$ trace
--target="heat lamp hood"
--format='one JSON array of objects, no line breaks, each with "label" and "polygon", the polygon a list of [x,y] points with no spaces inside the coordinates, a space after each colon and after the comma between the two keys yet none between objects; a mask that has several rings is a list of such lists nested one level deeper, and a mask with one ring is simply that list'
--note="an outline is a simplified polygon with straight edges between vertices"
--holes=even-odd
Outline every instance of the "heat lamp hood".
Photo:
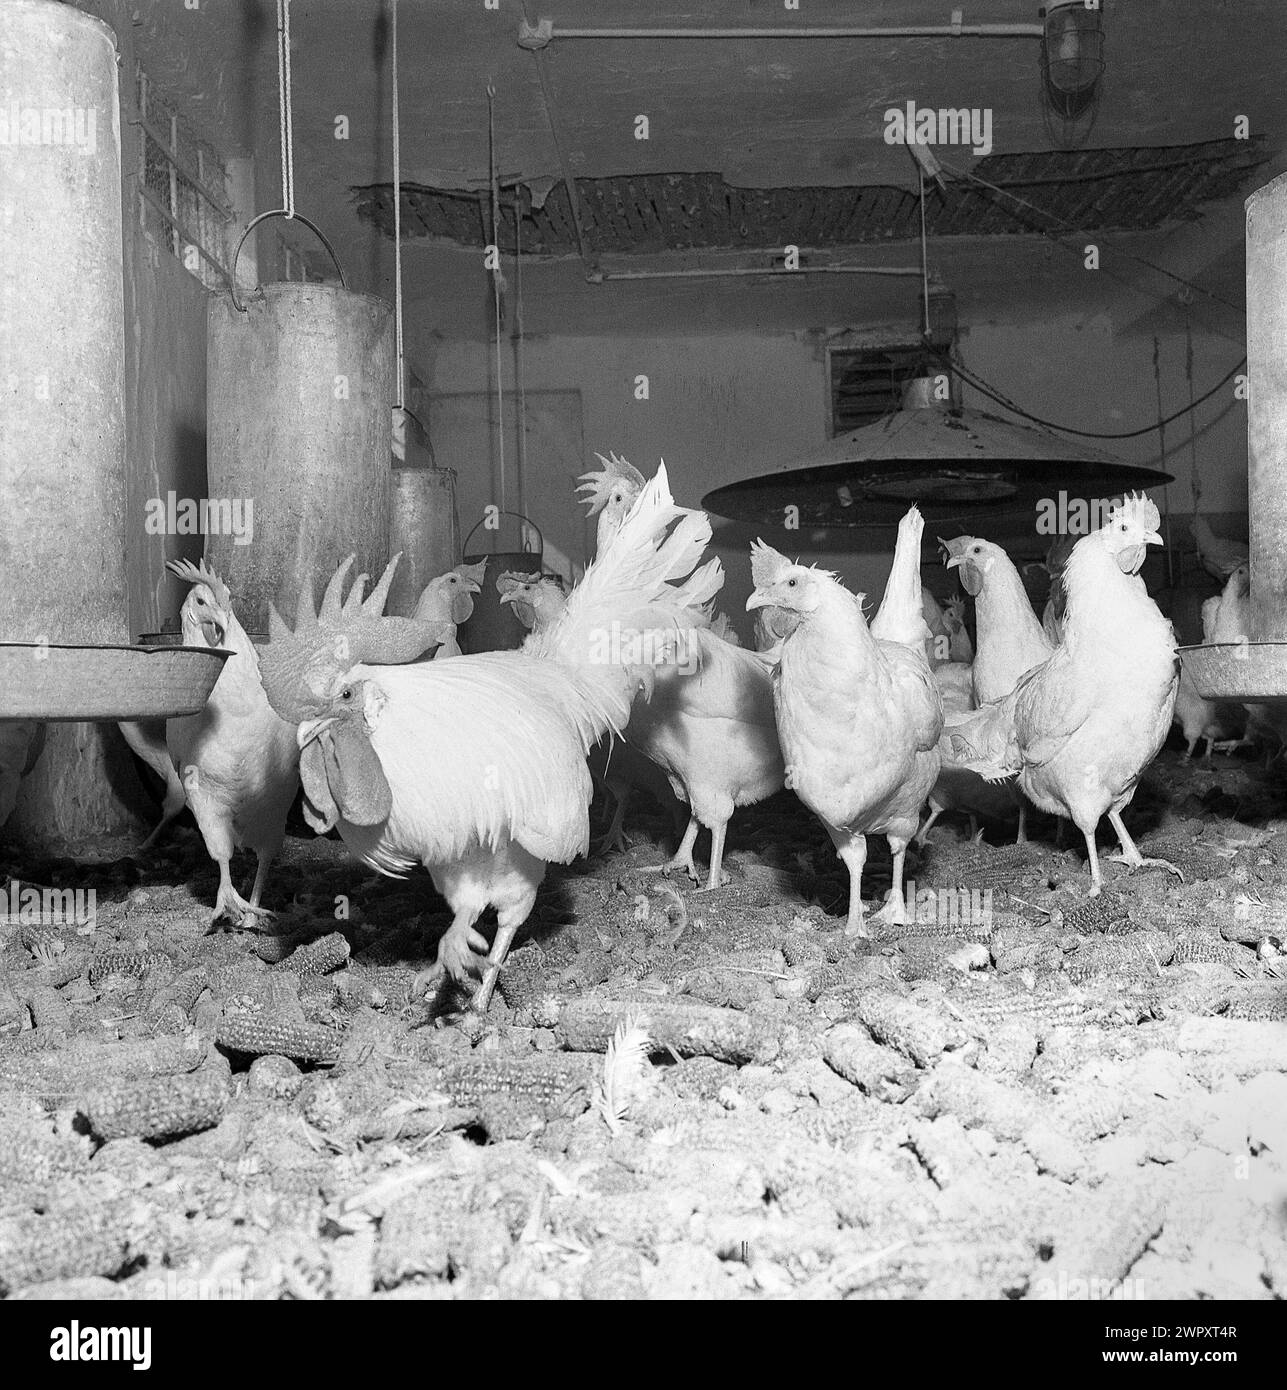
[{"label": "heat lamp hood", "polygon": [[1076,443],[1047,430],[1016,424],[984,411],[957,406],[913,403],[918,393],[909,390],[905,407],[877,422],[846,433],[764,475],[719,487],[703,497],[702,507],[724,518],[773,527],[781,526],[786,506],[798,506],[800,532],[813,528],[863,529],[896,525],[911,503],[916,502],[929,523],[1032,515],[1040,502],[1064,492],[1071,498],[1099,498],[1170,483],[1172,474],[1125,463],[1108,454]]}]

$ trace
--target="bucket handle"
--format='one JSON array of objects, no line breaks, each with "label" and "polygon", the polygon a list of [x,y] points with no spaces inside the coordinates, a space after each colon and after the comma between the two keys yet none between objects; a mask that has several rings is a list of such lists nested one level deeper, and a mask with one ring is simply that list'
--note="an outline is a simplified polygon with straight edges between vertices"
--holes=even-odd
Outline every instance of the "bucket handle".
[{"label": "bucket handle", "polygon": [[[536,532],[539,543],[537,549],[531,549],[527,544],[527,537],[525,532],[522,537],[524,553],[543,555],[544,545],[543,534],[540,528],[529,518],[525,515],[511,510],[497,509],[497,515],[507,515],[516,518]],[[477,522],[467,534],[462,544],[461,551],[462,555],[468,553],[469,541],[486,519],[486,516]]]},{"label": "bucket handle", "polygon": [[239,257],[245,242],[253,230],[261,223],[271,218],[281,216],[303,224],[316,235],[329,254],[339,276],[341,287],[347,290],[347,281],[333,246],[318,226],[305,216],[296,212],[292,214],[285,209],[275,209],[258,214],[247,225],[238,242],[232,259],[229,276],[229,287],[233,305],[239,312],[246,313],[247,309],[238,298],[236,284],[236,274]]}]

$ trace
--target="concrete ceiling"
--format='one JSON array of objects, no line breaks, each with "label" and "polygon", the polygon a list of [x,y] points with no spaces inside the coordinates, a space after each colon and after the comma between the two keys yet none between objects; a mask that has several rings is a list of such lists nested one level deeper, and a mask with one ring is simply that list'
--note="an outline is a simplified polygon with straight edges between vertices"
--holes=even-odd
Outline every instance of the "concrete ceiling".
[{"label": "concrete ceiling", "polygon": [[[1039,104],[1038,43],[1024,38],[559,42],[544,51],[552,106],[568,167],[574,176],[717,170],[731,183],[759,187],[880,183],[913,186],[908,151],[884,142],[884,111],[912,100],[920,107],[990,107],[995,153],[1047,150],[1053,143]],[[1267,159],[1254,184],[1287,168],[1287,86],[1281,79],[1287,12],[1280,0],[1105,0],[1107,77],[1089,145],[1105,148],[1181,144],[1228,138],[1239,115],[1266,138]],[[487,85],[494,87],[496,163],[504,178],[558,179],[561,168],[533,55],[515,43],[524,4],[505,0],[489,11],[481,0],[401,0],[399,15],[402,168],[405,180],[435,187],[478,188],[488,177]],[[297,203],[331,235],[355,289],[392,296],[389,241],[356,214],[354,188],[391,180],[388,0],[295,0],[292,10]],[[589,285],[575,258],[524,266],[525,326],[530,333],[682,331],[791,328],[904,320],[915,313],[915,282],[861,278]],[[167,0],[145,0],[139,13],[140,45],[153,80],[177,96],[196,126],[230,150],[258,156],[261,208],[279,204],[275,7],[270,0],[235,0],[190,11]],[[785,10],[780,0],[710,0],[704,4],[526,0],[530,20],[550,15],[558,26],[944,24],[953,6],[946,0],[902,0],[898,7],[862,0]],[[960,238],[931,245],[931,264],[958,291],[963,315],[993,312],[1017,291],[1050,309],[1085,307],[1088,286],[1077,259],[1035,238]],[[404,252],[405,293],[424,323],[445,336],[485,336],[491,318],[480,252],[420,243]],[[1213,293],[1241,300],[1240,204],[1245,188],[1197,224],[1119,242],[1164,265],[1170,246]],[[1037,21],[1037,5],[981,0],[964,8],[966,23]],[[917,257],[914,243],[855,252],[862,263],[907,264]],[[1146,291],[1127,312],[1142,316],[1167,282],[1134,265],[1131,280]],[[738,264],[738,258],[698,253],[648,257],[647,266]],[[650,139],[633,137],[638,115],[649,116]],[[333,138],[341,115],[349,119],[349,139]],[[969,168],[971,153],[954,148],[951,161]]]}]

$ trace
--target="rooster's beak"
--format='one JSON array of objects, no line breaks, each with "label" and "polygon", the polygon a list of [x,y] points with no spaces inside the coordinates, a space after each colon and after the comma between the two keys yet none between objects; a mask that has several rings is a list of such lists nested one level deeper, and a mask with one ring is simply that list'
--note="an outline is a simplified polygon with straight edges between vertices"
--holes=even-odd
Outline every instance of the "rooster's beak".
[{"label": "rooster's beak", "polygon": [[951,554],[945,561],[945,568],[950,570],[959,567],[963,562],[965,558],[964,554]]},{"label": "rooster's beak", "polygon": [[501,595],[499,600],[501,604],[507,604],[512,605],[518,595],[518,589],[513,589]]},{"label": "rooster's beak", "polygon": [[1146,545],[1154,544],[1157,545],[1164,545],[1163,537],[1159,533],[1153,532],[1147,532],[1144,536],[1144,541]]},{"label": "rooster's beak", "polygon": [[772,601],[770,597],[762,589],[757,588],[748,599],[746,603],[746,611],[751,611],[760,608],[770,606]]},{"label": "rooster's beak", "polygon": [[301,749],[318,737],[323,730],[334,721],[329,717],[325,717],[302,721],[297,730],[297,745]]}]

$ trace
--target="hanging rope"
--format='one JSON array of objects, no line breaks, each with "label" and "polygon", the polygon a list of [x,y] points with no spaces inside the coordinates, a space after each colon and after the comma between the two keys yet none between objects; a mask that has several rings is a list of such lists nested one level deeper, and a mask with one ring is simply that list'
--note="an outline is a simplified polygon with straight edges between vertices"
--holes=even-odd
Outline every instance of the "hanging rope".
[{"label": "hanging rope", "polygon": [[400,117],[398,47],[398,0],[391,0],[392,126],[392,146],[394,185],[395,317],[395,342],[397,383],[395,409],[403,410],[405,401],[405,369],[403,323],[403,297],[401,235]]},{"label": "hanging rope", "polygon": [[499,262],[500,253],[499,240],[499,187],[495,146],[494,113],[495,89],[489,81],[486,89],[488,102],[489,172],[491,199],[491,238],[495,251],[497,263],[492,273],[492,285],[494,302],[498,453],[500,476],[500,503],[502,512],[506,510],[507,497],[506,478],[502,363],[502,294],[503,278]]},{"label": "hanging rope", "polygon": [[291,93],[292,83],[290,44],[290,0],[277,0],[279,80],[279,126],[283,199],[283,210],[287,218],[295,218],[293,128]]},{"label": "hanging rope", "polygon": [[[1158,459],[1159,469],[1166,471],[1166,452],[1165,423],[1160,364],[1160,338],[1154,334],[1152,361],[1155,380],[1155,390],[1158,421],[1157,425],[1159,454]],[[1170,491],[1163,488],[1163,499],[1165,530],[1165,558],[1167,567],[1168,587],[1174,587],[1174,549],[1172,544],[1170,520]]]},{"label": "hanging rope", "polygon": [[516,187],[514,199],[515,235],[515,325],[516,329],[515,372],[518,401],[518,422],[517,496],[519,509],[525,512],[526,442],[526,417],[524,361],[525,347],[523,312],[521,226],[522,214],[522,199],[520,190]]}]

